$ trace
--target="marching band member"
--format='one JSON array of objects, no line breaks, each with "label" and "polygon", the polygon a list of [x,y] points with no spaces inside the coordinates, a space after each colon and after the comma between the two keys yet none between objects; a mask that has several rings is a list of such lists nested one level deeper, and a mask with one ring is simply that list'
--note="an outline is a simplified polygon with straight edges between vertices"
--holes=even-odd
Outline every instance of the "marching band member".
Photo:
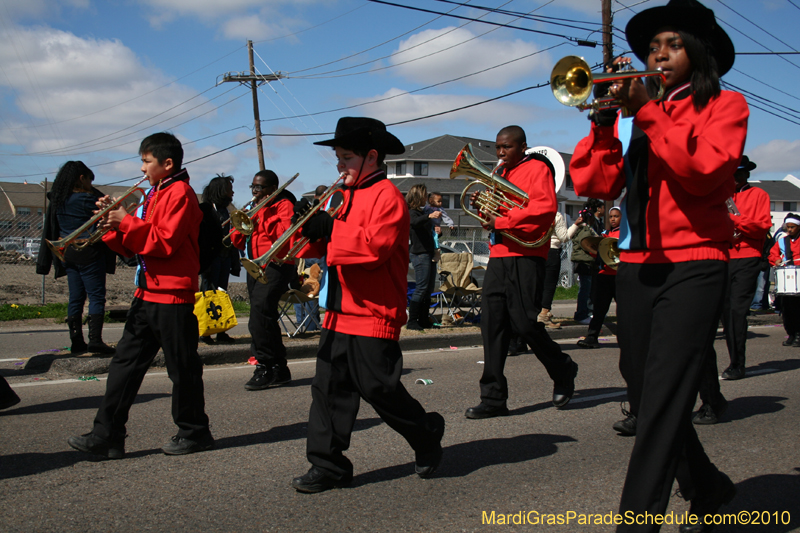
[{"label": "marching band member", "polygon": [[[552,400],[555,407],[563,407],[569,402],[574,392],[578,365],[549,337],[544,324],[537,320],[541,310],[546,258],[549,251],[549,241],[538,247],[525,247],[502,235],[499,231],[512,231],[527,242],[541,236],[553,225],[557,206],[554,185],[554,171],[545,163],[533,156],[525,156],[527,145],[524,130],[518,126],[508,126],[499,131],[496,138],[497,157],[504,162],[501,167],[502,177],[527,193],[528,201],[524,208],[512,208],[499,218],[489,213],[482,213],[487,228],[492,230],[490,241],[490,257],[483,283],[481,329],[484,348],[484,367],[480,382],[481,403],[466,410],[465,416],[473,420],[509,415],[507,406],[508,388],[504,370],[511,337],[515,333],[530,346],[536,356],[545,367],[554,384]],[[472,193],[471,201],[474,205],[479,193]]]},{"label": "marching band member", "polygon": [[[671,0],[667,5],[641,11],[626,26],[628,45],[649,70],[661,69],[666,80],[664,97],[653,102],[641,78],[616,81],[609,91],[633,117],[618,121],[616,112],[594,112],[590,135],[578,143],[569,166],[577,195],[614,199],[626,188],[619,244],[621,251],[617,292],[621,373],[627,382],[630,407],[637,420],[636,437],[620,502],[620,513],[664,515],[675,477],[684,498],[691,500],[690,514],[697,523],[681,524],[681,533],[711,531],[702,519],[733,499],[736,489],[732,481],[709,461],[690,419],[703,366],[716,332],[726,286],[727,264],[734,229],[725,202],[734,192],[733,174],[740,162],[747,132],[748,106],[741,94],[720,90],[719,78],[732,67],[735,56],[733,43],[717,23],[713,12],[694,0]],[[649,522],[618,525],[617,532],[658,531],[661,526]],[[617,65],[630,61],[619,57]]]},{"label": "marching band member", "polygon": [[[800,265],[800,238],[800,215],[791,212],[784,219],[785,236],[776,240],[770,252],[769,261],[772,266]],[[782,345],[791,346],[800,336],[800,296],[787,295],[783,294],[781,298],[781,311],[785,330],[788,336],[787,340]]]},{"label": "marching band member", "polygon": [[[288,290],[290,282],[296,277],[296,268],[292,260],[281,264],[270,262],[265,267],[268,283],[261,283],[251,276],[247,276],[247,286],[251,306],[248,327],[251,337],[251,354],[258,361],[253,376],[245,385],[245,390],[262,390],[291,383],[291,373],[287,365],[286,354],[279,323],[279,299]],[[259,211],[252,218],[255,228],[252,234],[245,236],[234,228],[231,237],[231,245],[246,251],[247,259],[256,259],[269,251],[275,241],[290,227],[296,199],[291,192],[284,190]],[[272,170],[261,170],[254,175],[250,188],[254,196],[253,204],[257,204],[277,190],[279,183],[278,177]]]},{"label": "marching band member", "polygon": [[[445,419],[436,412],[427,413],[419,402],[411,396],[400,381],[403,365],[399,336],[406,319],[407,275],[409,260],[408,236],[410,220],[404,197],[381,168],[386,154],[402,154],[405,150],[403,144],[377,119],[345,116],[338,121],[334,138],[314,144],[335,148],[339,173],[344,173],[343,200],[335,218],[324,211],[316,213],[304,223],[301,233],[313,243],[301,252],[301,256],[325,257],[327,271],[320,297],[320,305],[326,308],[317,358],[316,372],[311,387],[312,399],[307,434],[307,459],[312,465],[307,473],[293,479],[292,486],[299,492],[314,493],[349,485],[353,478],[353,465],[345,455],[362,398],[367,401],[388,425],[403,436],[415,452],[415,472],[422,478],[430,477],[438,467],[442,457],[441,441],[445,427]],[[305,209],[302,200],[297,207],[298,213]]]}]

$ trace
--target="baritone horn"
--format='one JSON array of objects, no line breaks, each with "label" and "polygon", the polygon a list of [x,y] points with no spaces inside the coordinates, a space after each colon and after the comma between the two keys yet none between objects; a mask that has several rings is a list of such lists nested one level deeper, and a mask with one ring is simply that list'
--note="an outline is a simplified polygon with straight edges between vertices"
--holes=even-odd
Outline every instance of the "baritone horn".
[{"label": "baritone horn", "polygon": [[[87,239],[79,239],[80,235],[87,231],[101,219],[106,216],[108,212],[116,208],[123,203],[126,199],[137,191],[141,193],[142,199],[145,197],[143,189],[138,186],[148,178],[144,175],[140,180],[121,196],[102,208],[82,225],[66,237],[56,241],[45,240],[47,246],[56,257],[63,262],[66,249],[70,246],[77,249],[81,249],[98,243],[109,230],[105,229],[95,230]],[[125,210],[130,214],[141,205],[141,201],[138,201]]]},{"label": "baritone horn", "polygon": [[633,78],[652,77],[660,80],[658,91],[654,98],[657,99],[663,96],[665,85],[665,76],[661,70],[645,71],[625,70],[612,73],[592,74],[590,67],[583,58],[576,56],[567,56],[558,61],[551,72],[550,81],[551,89],[556,99],[564,105],[577,108],[582,111],[589,110],[613,109],[622,107],[621,102],[612,96],[597,97],[592,103],[587,104],[586,101],[592,93],[595,84],[613,82]]},{"label": "baritone horn", "polygon": [[[468,183],[462,192],[460,199],[462,210],[467,214],[478,220],[483,224],[486,220],[469,209],[469,190],[476,185],[482,185],[486,188],[480,192],[474,204],[480,212],[490,214],[494,216],[504,216],[509,209],[518,208],[523,209],[528,203],[528,196],[526,192],[500,176],[495,172],[500,165],[493,170],[486,167],[474,156],[471,144],[467,144],[456,157],[450,172],[451,179],[461,176],[465,176],[475,179]],[[561,157],[555,149],[544,147],[536,147],[526,151],[526,155],[543,156],[549,161],[554,173],[554,188],[556,193],[563,181],[565,174],[565,166]],[[533,241],[526,241],[506,231],[499,231],[503,236],[522,246],[533,248],[541,246],[548,242],[553,232],[552,224],[541,237]]]},{"label": "baritone horn", "polygon": [[[308,238],[302,237],[295,242],[285,254],[280,255],[281,249],[301,230],[303,225],[323,207],[338,189],[339,182],[347,175],[342,172],[337,179],[320,197],[317,203],[312,206],[298,217],[292,226],[286,230],[272,245],[266,253],[254,260],[243,258],[239,259],[246,270],[258,282],[266,284],[268,280],[265,268],[271,261],[281,264],[294,259],[297,255],[309,242]],[[327,210],[329,215],[335,216],[342,204],[340,204]]]},{"label": "baritone horn", "polygon": [[236,210],[231,213],[230,222],[238,231],[244,235],[250,235],[255,229],[252,219],[258,211],[267,205],[300,175],[297,172],[293,177],[288,180],[274,192],[254,206],[253,208],[245,212],[244,210]]},{"label": "baritone horn", "polygon": [[[230,230],[228,234],[223,237],[222,242],[225,247],[229,247],[232,245],[231,240],[233,234],[233,230]],[[246,211],[248,207],[252,207],[256,200],[256,197],[254,196],[243,206],[241,210],[234,209],[230,212],[233,213],[239,211]],[[224,228],[227,224],[231,222],[231,216],[220,225]]]},{"label": "baritone horn", "polygon": [[620,251],[618,245],[618,238],[612,237],[606,237],[598,244],[598,254],[606,265],[616,271],[620,263]]}]

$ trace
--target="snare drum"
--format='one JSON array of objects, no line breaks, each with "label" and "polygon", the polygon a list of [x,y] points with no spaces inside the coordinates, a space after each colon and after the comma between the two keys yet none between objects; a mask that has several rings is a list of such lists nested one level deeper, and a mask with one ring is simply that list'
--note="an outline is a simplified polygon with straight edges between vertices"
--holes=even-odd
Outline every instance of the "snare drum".
[{"label": "snare drum", "polygon": [[800,295],[800,281],[798,278],[798,267],[794,265],[788,265],[786,266],[780,266],[775,268],[776,276],[776,293],[780,295]]}]

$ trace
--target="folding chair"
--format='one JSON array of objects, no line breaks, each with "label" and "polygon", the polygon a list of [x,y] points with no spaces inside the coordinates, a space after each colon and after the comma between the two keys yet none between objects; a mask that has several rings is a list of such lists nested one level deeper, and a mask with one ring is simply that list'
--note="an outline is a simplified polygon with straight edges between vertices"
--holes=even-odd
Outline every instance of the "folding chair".
[{"label": "folding chair", "polygon": [[[298,290],[290,289],[281,296],[279,303],[279,320],[281,325],[289,337],[292,338],[298,334],[304,332],[308,326],[312,323],[316,325],[318,329],[322,329],[310,303],[319,301],[317,296],[310,296]],[[305,307],[306,311],[304,319],[298,323],[295,316],[288,313],[292,310],[295,304],[299,304]],[[284,319],[295,329],[291,332]]]},{"label": "folding chair", "polygon": [[481,288],[476,286],[471,275],[473,270],[484,267],[473,267],[473,257],[471,253],[443,253],[439,262],[439,275],[442,283],[439,289],[441,293],[440,301],[447,310],[447,314],[455,324],[461,324],[470,315],[474,322],[479,317],[480,299]]}]

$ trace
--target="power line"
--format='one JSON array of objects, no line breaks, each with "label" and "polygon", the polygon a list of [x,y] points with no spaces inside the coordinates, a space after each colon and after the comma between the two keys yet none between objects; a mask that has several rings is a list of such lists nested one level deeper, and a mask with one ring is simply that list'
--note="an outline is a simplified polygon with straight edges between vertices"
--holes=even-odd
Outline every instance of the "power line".
[{"label": "power line", "polygon": [[466,7],[483,10],[492,13],[500,14],[533,21],[540,22],[577,29],[587,31],[597,31],[591,29],[563,23],[570,22],[580,24],[586,24],[594,26],[602,26],[602,23],[583,21],[539,15],[532,15],[521,12],[482,6],[468,3],[456,2],[452,0],[435,0],[439,2],[457,5],[457,6]]}]

